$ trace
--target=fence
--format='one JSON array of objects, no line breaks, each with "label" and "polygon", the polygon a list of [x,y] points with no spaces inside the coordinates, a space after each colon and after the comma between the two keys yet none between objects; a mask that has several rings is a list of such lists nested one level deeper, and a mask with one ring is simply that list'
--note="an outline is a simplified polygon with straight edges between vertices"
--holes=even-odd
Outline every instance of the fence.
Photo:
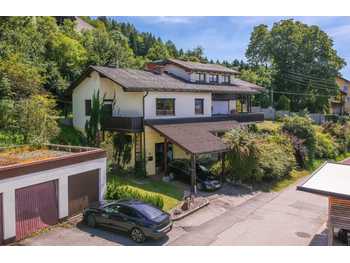
[{"label": "fence", "polygon": [[[291,116],[292,114],[296,114],[298,113],[287,111],[278,111],[270,107],[269,108],[253,107],[252,108],[252,112],[259,112],[264,114],[264,119],[267,120],[275,120],[279,118],[281,118],[285,116]],[[326,117],[324,114],[314,113],[310,113],[309,115],[312,120],[317,124],[322,124],[326,122]]]}]

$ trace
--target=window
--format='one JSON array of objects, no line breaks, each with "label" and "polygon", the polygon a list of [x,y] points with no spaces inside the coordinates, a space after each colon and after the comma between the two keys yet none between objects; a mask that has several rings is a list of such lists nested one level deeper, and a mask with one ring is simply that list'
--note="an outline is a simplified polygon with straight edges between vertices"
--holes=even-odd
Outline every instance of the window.
[{"label": "window", "polygon": [[175,99],[173,98],[157,98],[156,101],[156,115],[163,116],[174,116],[175,114]]},{"label": "window", "polygon": [[198,82],[202,83],[206,82],[206,74],[204,73],[198,73]]},{"label": "window", "polygon": [[117,210],[121,213],[129,217],[140,218],[140,215],[132,208],[124,206],[119,206],[121,207]]},{"label": "window", "polygon": [[226,83],[230,83],[230,80],[231,76],[229,75],[224,75],[224,81],[222,82]]},{"label": "window", "polygon": [[111,100],[104,100],[103,113],[105,117],[111,117],[113,114],[113,101]]},{"label": "window", "polygon": [[86,116],[90,116],[91,114],[91,100],[85,100],[85,114]]},{"label": "window", "polygon": [[204,99],[197,99],[196,97],[195,102],[195,114],[204,114]]},{"label": "window", "polygon": [[209,77],[209,82],[213,83],[217,83],[219,78],[218,79],[218,75],[214,75],[210,74]]}]

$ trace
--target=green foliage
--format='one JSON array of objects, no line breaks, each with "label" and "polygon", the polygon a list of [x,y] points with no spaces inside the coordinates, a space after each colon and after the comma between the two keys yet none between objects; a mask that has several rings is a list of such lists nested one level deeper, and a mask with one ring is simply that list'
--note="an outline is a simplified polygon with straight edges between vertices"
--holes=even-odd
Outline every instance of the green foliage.
[{"label": "green foliage", "polygon": [[338,154],[338,146],[334,141],[330,134],[326,133],[316,132],[316,143],[315,154],[316,158],[323,159],[335,159]]},{"label": "green foliage", "polygon": [[104,97],[101,100],[99,91],[98,89],[97,93],[95,90],[94,92],[91,99],[91,106],[90,117],[87,121],[86,119],[85,127],[85,131],[87,138],[87,144],[90,146],[95,147],[99,147],[101,142],[101,123],[103,116]]},{"label": "green foliage", "polygon": [[86,143],[86,138],[83,133],[75,129],[74,127],[65,125],[60,125],[60,131],[58,135],[50,141],[54,144],[68,145],[81,146],[85,146],[87,142]]},{"label": "green foliage", "polygon": [[226,161],[228,168],[228,172],[232,179],[236,181],[240,181],[250,183],[255,183],[270,180],[278,180],[289,174],[291,170],[295,167],[295,161],[293,147],[288,137],[284,135],[276,134],[277,135],[257,134],[250,130],[236,129],[225,134],[224,138],[226,143],[230,146],[230,152],[228,152]]},{"label": "green foliage", "polygon": [[342,122],[344,123],[338,122],[328,122],[323,125],[323,132],[327,133],[334,138],[335,143],[338,145],[338,151],[341,153],[345,153],[349,151],[350,147],[350,123],[348,122]]},{"label": "green foliage", "polygon": [[170,57],[167,47],[161,43],[155,43],[149,50],[146,57],[150,60],[154,60],[165,59]]},{"label": "green foliage", "polygon": [[131,188],[127,186],[118,186],[114,184],[108,184],[107,186],[107,190],[105,198],[109,200],[128,199],[135,199],[140,200],[153,205],[161,209],[163,208],[164,204],[164,200],[163,200],[162,196],[161,196],[157,194],[150,194],[139,191],[137,189]]},{"label": "green foliage", "polygon": [[224,135],[224,139],[225,143],[229,146],[230,151],[226,155],[227,160],[230,168],[230,175],[233,180],[237,181],[241,180],[242,181],[251,182],[260,180],[255,172],[257,170],[258,148],[255,135],[245,130],[241,129],[233,129]]},{"label": "green foliage", "polygon": [[290,100],[287,96],[283,95],[281,95],[278,100],[277,103],[276,108],[277,110],[281,110],[290,111],[290,108],[291,104],[290,106],[291,101]]},{"label": "green foliage", "polygon": [[24,138],[24,143],[38,145],[42,144],[47,143],[59,133],[59,129],[57,123],[58,113],[55,108],[56,106],[55,100],[47,96],[39,95],[34,95],[27,99],[20,100],[14,107],[16,123],[15,131],[19,134],[23,134]]},{"label": "green foliage", "polygon": [[334,48],[334,44],[331,38],[317,26],[309,26],[300,22],[290,19],[277,22],[270,29],[265,25],[256,26],[252,32],[249,45],[246,51],[246,56],[251,66],[255,67],[260,66],[268,67],[274,70],[275,72],[271,85],[274,87],[274,91],[313,94],[313,96],[304,96],[289,94],[285,94],[291,101],[291,110],[297,112],[301,109],[306,108],[311,112],[324,112],[328,110],[330,98],[338,93],[338,88],[335,82],[335,78],[346,64],[344,60],[339,56]]},{"label": "green foliage", "polygon": [[269,136],[259,141],[258,147],[259,153],[257,167],[258,167],[257,172],[262,174],[261,176],[262,180],[278,180],[288,175],[292,171],[296,164],[294,154],[293,147],[288,137],[281,135],[272,135],[274,136]]},{"label": "green foliage", "polygon": [[126,164],[130,162],[131,158],[132,142],[132,136],[128,134],[118,132],[113,134],[113,140],[112,138],[113,144],[113,158],[116,165],[116,166],[120,168],[125,166]]},{"label": "green foliage", "polygon": [[312,161],[314,158],[316,143],[316,132],[313,126],[312,121],[309,117],[305,117],[295,115],[283,118],[283,123],[281,128],[283,132],[284,132],[291,136],[294,136],[294,142],[298,142],[294,145],[299,145],[299,142],[307,148],[307,152],[308,160]]},{"label": "green foliage", "polygon": [[19,145],[24,143],[24,137],[22,134],[16,133],[9,131],[4,130],[0,130],[0,147],[2,147],[14,145]]}]

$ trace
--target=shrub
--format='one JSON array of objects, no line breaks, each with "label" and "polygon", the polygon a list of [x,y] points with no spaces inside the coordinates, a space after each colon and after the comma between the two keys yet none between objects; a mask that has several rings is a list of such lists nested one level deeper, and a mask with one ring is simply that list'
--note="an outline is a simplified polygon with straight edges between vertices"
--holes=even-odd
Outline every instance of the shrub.
[{"label": "shrub", "polygon": [[58,135],[54,138],[51,141],[51,143],[66,145],[86,146],[86,138],[83,133],[75,129],[74,127],[65,125],[60,125],[60,131]]},{"label": "shrub", "polygon": [[162,209],[164,205],[164,201],[163,199],[160,195],[154,194],[149,194],[140,192],[140,191],[127,186],[117,186],[114,184],[108,184],[107,186],[106,199],[114,200],[123,199],[135,199],[140,200],[153,205],[161,209]]},{"label": "shrub", "polygon": [[350,123],[348,122],[344,122],[342,123],[338,122],[332,123],[334,122],[328,122],[323,125],[323,132],[327,133],[333,137],[338,145],[338,150],[340,153],[344,153],[350,150]]},{"label": "shrub", "polygon": [[289,174],[295,166],[295,161],[293,147],[288,137],[281,135],[273,135],[275,136],[270,136],[260,141],[258,145],[259,155],[257,167],[258,167],[258,173],[261,173],[262,180],[277,180]]},{"label": "shrub", "polygon": [[[282,131],[291,136],[298,138],[307,149],[307,157],[311,162],[314,158],[316,143],[316,132],[312,124],[311,118],[307,117],[293,115],[293,116],[283,118]],[[303,165],[300,162],[299,165]]]},{"label": "shrub", "polygon": [[34,95],[27,99],[24,99],[18,102],[15,107],[15,114],[17,122],[17,133],[23,134],[24,138],[24,143],[35,144],[42,144],[47,143],[59,133],[59,128],[56,120],[58,116],[58,113],[55,109],[56,105],[55,100],[47,96],[38,95]]},{"label": "shrub", "polygon": [[226,156],[231,179],[235,181],[252,182],[258,181],[261,179],[256,177],[259,175],[255,173],[257,169],[258,150],[257,148],[255,135],[246,130],[242,129],[233,129],[224,135],[224,142],[228,145],[230,150]]},{"label": "shrub", "polygon": [[283,95],[281,95],[278,100],[277,103],[276,108],[277,110],[281,110],[290,111],[290,105],[291,101],[290,100],[287,96]]},{"label": "shrub", "polygon": [[333,138],[327,133],[316,132],[316,146],[315,155],[317,158],[328,159],[335,159],[338,154],[338,147],[337,143],[335,143]]}]

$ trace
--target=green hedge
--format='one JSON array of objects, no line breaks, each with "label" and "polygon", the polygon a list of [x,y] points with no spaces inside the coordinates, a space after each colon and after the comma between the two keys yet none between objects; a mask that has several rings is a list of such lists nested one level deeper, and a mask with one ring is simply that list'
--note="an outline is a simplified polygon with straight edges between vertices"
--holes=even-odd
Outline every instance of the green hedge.
[{"label": "green hedge", "polygon": [[117,186],[113,184],[109,184],[107,187],[106,199],[112,200],[127,199],[136,199],[153,205],[161,209],[163,209],[164,205],[164,201],[162,197],[160,195],[143,193],[137,190],[127,186]]}]

